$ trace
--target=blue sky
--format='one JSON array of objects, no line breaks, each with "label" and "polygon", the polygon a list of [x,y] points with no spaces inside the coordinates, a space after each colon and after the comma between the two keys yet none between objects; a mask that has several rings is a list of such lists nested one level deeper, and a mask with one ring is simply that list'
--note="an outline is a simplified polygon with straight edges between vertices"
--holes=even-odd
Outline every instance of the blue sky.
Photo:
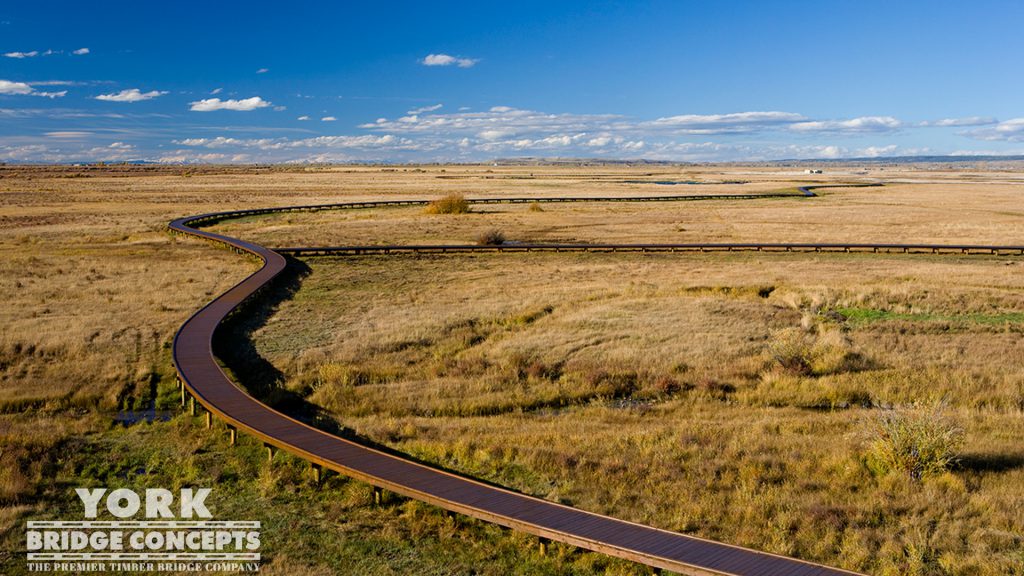
[{"label": "blue sky", "polygon": [[1024,51],[1024,2],[818,1],[347,3],[236,3],[202,2],[6,3],[0,7],[0,161],[327,162],[366,161],[472,161],[524,156],[716,161],[935,154],[1024,154],[1024,77],[1018,66]]}]

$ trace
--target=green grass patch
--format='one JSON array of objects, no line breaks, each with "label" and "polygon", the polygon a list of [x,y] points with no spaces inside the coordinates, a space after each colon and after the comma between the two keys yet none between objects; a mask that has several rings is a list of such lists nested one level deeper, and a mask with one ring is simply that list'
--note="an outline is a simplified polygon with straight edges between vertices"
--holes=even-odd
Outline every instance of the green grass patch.
[{"label": "green grass patch", "polygon": [[897,312],[867,308],[847,307],[836,310],[848,321],[854,324],[866,324],[891,321],[928,322],[938,322],[968,324],[996,325],[1024,323],[1024,312],[973,313],[957,314],[930,313],[924,312]]}]

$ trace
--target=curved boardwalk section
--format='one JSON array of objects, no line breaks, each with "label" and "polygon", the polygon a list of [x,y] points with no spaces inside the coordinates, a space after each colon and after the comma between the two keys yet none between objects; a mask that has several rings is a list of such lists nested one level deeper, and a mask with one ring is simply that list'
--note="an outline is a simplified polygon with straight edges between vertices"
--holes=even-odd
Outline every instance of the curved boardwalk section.
[{"label": "curved boardwalk section", "polygon": [[[208,411],[235,428],[319,466],[439,507],[553,540],[685,574],[698,575],[789,576],[834,576],[851,572],[645,526],[573,508],[484,483],[402,458],[320,431],[276,411],[244,392],[227,377],[214,358],[212,343],[215,330],[225,318],[283,271],[287,261],[277,250],[202,230],[194,226],[235,217],[289,211],[309,211],[424,204],[428,201],[384,201],[263,209],[215,213],[179,219],[169,223],[172,231],[227,245],[236,251],[250,254],[262,260],[261,268],[194,314],[177,332],[173,346],[173,361],[184,390]],[[769,250],[854,250],[907,252],[1024,253],[1024,246],[985,246],[825,244],[658,244],[654,245],[523,245],[504,247],[462,246],[392,246],[289,249],[293,253],[346,253],[403,251],[545,250]],[[472,202],[597,201],[680,201],[814,195],[808,188],[801,188],[798,194],[651,197],[647,198],[577,198],[478,200]]]}]

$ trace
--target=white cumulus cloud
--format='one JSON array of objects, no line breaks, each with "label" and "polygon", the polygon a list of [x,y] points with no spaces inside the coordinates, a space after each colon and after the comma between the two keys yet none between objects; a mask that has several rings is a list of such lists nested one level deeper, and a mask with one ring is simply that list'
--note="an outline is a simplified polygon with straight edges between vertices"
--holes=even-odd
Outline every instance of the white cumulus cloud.
[{"label": "white cumulus cloud", "polygon": [[20,82],[14,82],[6,80],[0,80],[0,94],[9,95],[27,95],[35,91],[29,84]]},{"label": "white cumulus cloud", "polygon": [[336,117],[332,116],[325,116],[321,118],[321,121],[326,122],[331,122],[336,121]]},{"label": "white cumulus cloud", "polygon": [[66,90],[55,92],[45,92],[37,91],[27,83],[4,80],[0,80],[0,95],[27,95],[51,98],[51,99],[65,96],[67,92]]},{"label": "white cumulus cloud", "polygon": [[457,57],[442,53],[436,54],[429,54],[420,61],[424,66],[450,66],[454,65],[461,68],[470,68],[479,62],[479,59]]},{"label": "white cumulus cloud", "polygon": [[4,53],[4,56],[8,58],[21,59],[35,57],[40,53],[37,51],[31,51],[29,52],[12,52]]},{"label": "white cumulus cloud", "polygon": [[90,53],[90,49],[86,47],[82,47],[84,48],[80,48],[73,51],[72,54],[77,55],[85,55]]},{"label": "white cumulus cloud", "polygon": [[196,111],[205,112],[221,110],[246,111],[250,111],[271,106],[270,102],[264,100],[258,96],[254,96],[249,98],[238,100],[233,99],[223,100],[216,98],[204,99],[190,103],[190,111]]},{"label": "white cumulus cloud", "polygon": [[307,115],[302,115],[297,118],[297,120],[302,121],[306,121],[310,120],[310,117]]},{"label": "white cumulus cloud", "polygon": [[165,91],[152,91],[143,93],[137,88],[121,90],[120,92],[108,94],[102,94],[95,97],[96,100],[115,102],[129,102],[127,103],[149,100],[168,93]]}]

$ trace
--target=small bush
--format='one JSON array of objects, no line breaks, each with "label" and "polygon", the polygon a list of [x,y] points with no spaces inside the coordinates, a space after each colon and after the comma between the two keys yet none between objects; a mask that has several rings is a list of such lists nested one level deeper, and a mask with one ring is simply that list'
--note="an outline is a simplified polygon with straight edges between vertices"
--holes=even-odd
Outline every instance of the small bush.
[{"label": "small bush", "polygon": [[529,378],[535,380],[557,380],[560,376],[560,370],[558,366],[547,364],[538,360],[534,361],[525,368],[525,375]]},{"label": "small bush", "polygon": [[431,202],[427,206],[425,211],[429,214],[464,214],[470,212],[469,202],[460,194],[452,193]]},{"label": "small bush", "polygon": [[963,442],[963,430],[953,421],[944,415],[937,407],[930,409],[902,409],[885,411],[867,425],[869,441],[864,459],[871,471],[879,475],[894,473],[907,474],[913,481],[945,472],[957,461],[956,455]]},{"label": "small bush", "polygon": [[775,365],[787,373],[798,375],[811,375],[820,376],[857,370],[866,367],[867,363],[861,355],[854,352],[848,338],[838,331],[830,331],[817,334],[798,328],[786,328],[775,333],[768,347],[768,352]]},{"label": "small bush", "polygon": [[586,387],[599,396],[615,398],[627,397],[638,389],[638,375],[634,372],[609,372],[599,369],[584,372],[583,379]]},{"label": "small bush", "polygon": [[531,212],[542,212],[544,211],[540,204],[540,203],[535,201],[530,203],[529,206],[528,210]]},{"label": "small bush", "polygon": [[809,334],[798,328],[788,328],[776,332],[768,347],[768,351],[772,359],[782,370],[795,374],[809,374],[811,370],[811,351],[813,343]]},{"label": "small bush", "polygon": [[479,234],[476,239],[476,243],[479,245],[496,246],[504,244],[506,240],[502,231],[498,229],[491,229]]},{"label": "small bush", "polygon": [[654,381],[654,388],[660,395],[671,395],[680,391],[681,387],[678,381],[670,375],[661,375]]},{"label": "small bush", "polygon": [[714,378],[705,376],[697,380],[694,385],[697,391],[711,398],[718,400],[726,400],[730,394],[736,393],[736,387],[729,383],[720,381]]},{"label": "small bush", "polygon": [[841,333],[837,331],[828,331],[818,335],[811,349],[810,367],[812,372],[817,375],[834,374],[849,371],[854,368],[854,361],[860,357],[851,351],[850,341]]}]

